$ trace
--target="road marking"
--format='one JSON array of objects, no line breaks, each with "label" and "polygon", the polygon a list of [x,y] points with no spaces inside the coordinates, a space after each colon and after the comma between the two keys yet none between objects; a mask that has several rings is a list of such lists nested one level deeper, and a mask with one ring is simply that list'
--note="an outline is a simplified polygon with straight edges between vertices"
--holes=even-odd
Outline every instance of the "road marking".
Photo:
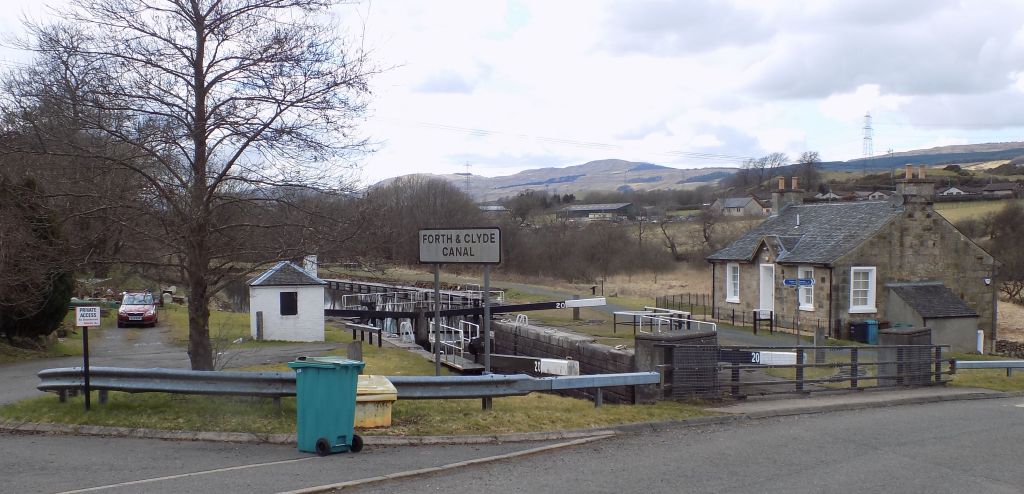
[{"label": "road marking", "polygon": [[1015,405],[1017,407],[1019,407],[1024,408],[1024,403]]},{"label": "road marking", "polygon": [[75,490],[61,492],[56,494],[73,494],[98,491],[136,485],[177,479],[232,471],[300,462],[310,460],[317,459],[320,457],[307,457],[302,458],[255,464],[245,465],[181,474],[118,483]]},{"label": "road marking", "polygon": [[505,454],[463,461],[435,467],[428,467],[420,469],[395,473],[326,485],[317,486],[278,493],[281,494],[312,494],[386,481],[394,480],[426,474],[435,473],[467,466],[493,462],[506,459],[527,456],[551,450],[580,445],[614,436],[615,432],[575,440],[562,443],[558,443]]}]

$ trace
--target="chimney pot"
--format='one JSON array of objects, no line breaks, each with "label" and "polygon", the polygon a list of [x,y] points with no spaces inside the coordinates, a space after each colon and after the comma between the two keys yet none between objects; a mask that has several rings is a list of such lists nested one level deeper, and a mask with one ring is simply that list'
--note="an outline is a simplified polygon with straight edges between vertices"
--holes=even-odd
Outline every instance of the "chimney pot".
[{"label": "chimney pot", "polygon": [[905,166],[905,179],[909,180],[913,178],[913,165],[909,164],[908,164],[906,165]]},{"label": "chimney pot", "polygon": [[779,177],[779,190],[785,190],[785,177]]},{"label": "chimney pot", "polygon": [[798,184],[798,177],[794,176],[793,178],[792,176],[792,189],[795,190],[799,189]]},{"label": "chimney pot", "polygon": [[925,166],[923,165],[919,165],[918,172],[918,178],[921,179],[925,179]]}]

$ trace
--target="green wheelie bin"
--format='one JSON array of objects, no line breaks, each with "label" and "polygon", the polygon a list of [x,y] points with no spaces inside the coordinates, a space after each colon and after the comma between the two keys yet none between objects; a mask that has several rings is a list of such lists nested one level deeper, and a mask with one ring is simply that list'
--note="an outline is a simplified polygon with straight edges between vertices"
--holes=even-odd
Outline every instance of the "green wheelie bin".
[{"label": "green wheelie bin", "polygon": [[301,357],[287,364],[296,374],[297,416],[297,437],[299,450],[323,456],[344,451],[359,452],[362,448],[362,439],[353,433],[357,393],[358,377],[364,367],[364,362],[337,357]]}]

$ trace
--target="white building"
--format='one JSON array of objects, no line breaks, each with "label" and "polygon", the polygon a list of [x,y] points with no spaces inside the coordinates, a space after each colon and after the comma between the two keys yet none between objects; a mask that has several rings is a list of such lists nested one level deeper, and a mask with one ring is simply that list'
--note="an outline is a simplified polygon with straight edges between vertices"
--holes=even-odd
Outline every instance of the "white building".
[{"label": "white building", "polygon": [[263,273],[249,281],[251,336],[258,340],[258,318],[262,318],[262,339],[267,340],[294,341],[324,341],[324,293],[326,282],[288,261],[281,261]]}]

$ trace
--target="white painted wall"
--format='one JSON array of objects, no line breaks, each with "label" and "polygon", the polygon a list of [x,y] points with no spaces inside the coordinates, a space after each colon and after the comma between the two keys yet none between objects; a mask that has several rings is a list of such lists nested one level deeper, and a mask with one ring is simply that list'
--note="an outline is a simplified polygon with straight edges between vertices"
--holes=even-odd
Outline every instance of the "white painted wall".
[{"label": "white painted wall", "polygon": [[[274,287],[249,287],[250,301],[250,326],[252,339],[256,339],[256,311],[263,311],[264,339],[269,340],[310,342],[315,341],[324,341],[324,287],[319,285],[304,286]],[[298,310],[296,315],[280,316],[280,292],[298,292]]]}]

